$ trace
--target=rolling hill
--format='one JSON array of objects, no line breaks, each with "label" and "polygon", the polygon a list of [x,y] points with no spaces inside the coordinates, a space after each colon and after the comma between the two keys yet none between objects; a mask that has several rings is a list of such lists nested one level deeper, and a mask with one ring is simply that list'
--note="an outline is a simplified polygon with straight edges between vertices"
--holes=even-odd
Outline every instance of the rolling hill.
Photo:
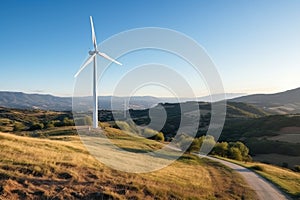
[{"label": "rolling hill", "polygon": [[257,94],[240,97],[228,100],[234,102],[242,102],[250,104],[252,104],[261,108],[262,108],[268,112],[270,112],[278,114],[291,114],[300,113],[300,88],[298,88],[274,94]]},{"label": "rolling hill", "polygon": [[59,111],[60,110],[70,110],[71,108],[72,102],[71,98],[65,97],[58,97],[50,95],[34,94],[28,94],[20,92],[0,92],[0,106],[9,108],[30,109],[34,109],[55,110]]}]

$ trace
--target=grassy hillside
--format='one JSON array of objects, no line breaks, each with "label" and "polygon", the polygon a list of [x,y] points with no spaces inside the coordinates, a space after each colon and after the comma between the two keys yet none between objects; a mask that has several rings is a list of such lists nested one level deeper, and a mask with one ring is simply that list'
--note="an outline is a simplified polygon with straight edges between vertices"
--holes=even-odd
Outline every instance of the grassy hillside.
[{"label": "grassy hillside", "polygon": [[[152,110],[154,114],[156,109],[161,109],[162,106],[165,110],[167,115],[167,119],[165,124],[162,130],[157,131],[162,131],[167,139],[172,138],[176,134],[180,124],[181,118],[186,122],[197,122],[197,118],[193,114],[195,106],[199,107],[200,112],[201,116],[199,120],[199,127],[198,131],[197,136],[205,135],[210,122],[211,114],[210,116],[211,108],[212,104],[204,102],[187,102],[182,104],[174,103],[165,103],[153,108]],[[251,105],[244,103],[228,102],[227,107],[226,118],[235,120],[240,119],[256,118],[263,117],[269,114],[261,109]],[[149,109],[144,110],[129,110],[129,114],[136,124],[141,125],[146,125],[150,122],[149,113]],[[185,108],[185,113],[181,113],[181,106]],[[161,116],[157,115],[158,120]],[[157,120],[157,119],[152,119],[153,121]],[[222,103],[221,101],[217,104]]]},{"label": "grassy hillside", "polygon": [[259,118],[237,119],[233,120],[231,119],[226,119],[225,125],[221,135],[220,140],[227,141],[235,141],[239,140],[244,142],[250,149],[250,153],[254,160],[262,162],[274,164],[292,169],[297,165],[300,165],[300,115],[272,115]]},{"label": "grassy hillside", "polygon": [[[0,107],[0,131],[5,132],[35,130],[69,125],[73,125],[72,116],[72,112],[59,112],[40,110],[30,110],[12,109]],[[162,107],[166,110],[167,116],[167,120],[165,125],[161,130],[157,130],[163,132],[166,138],[172,138],[176,133],[180,123],[181,117],[185,118],[186,121],[197,121],[193,114],[195,106],[200,108],[201,116],[199,127],[198,136],[205,134],[210,121],[211,103],[199,102],[187,102],[182,104],[174,103],[166,103],[154,108],[153,107],[154,113],[156,108],[160,109]],[[254,118],[268,115],[263,110],[247,104],[233,102],[227,104],[227,118],[233,119],[246,118]],[[141,110],[131,110],[128,111],[128,116],[132,117],[136,124],[141,125],[150,123],[149,113],[149,109]],[[105,110],[101,110],[99,113],[99,120],[103,122],[111,121],[115,120],[111,111]],[[181,114],[180,106],[185,106],[186,113]],[[161,115],[157,115],[157,119],[151,119],[153,120],[160,120]],[[124,116],[123,112],[119,116]],[[85,119],[85,116],[81,117]],[[122,119],[126,121],[126,118]],[[82,119],[76,119],[80,121]]]},{"label": "grassy hillside", "polygon": [[[300,127],[300,115],[269,115],[271,116],[259,117],[261,118],[235,119],[236,120],[227,119],[225,125],[222,135],[225,138],[235,140],[245,136],[247,138],[256,137],[273,136],[280,135],[283,128],[292,127]],[[284,134],[291,132],[291,130],[287,130]]]},{"label": "grassy hillside", "polygon": [[[171,165],[161,170],[155,172],[143,174],[136,174],[120,172],[106,167],[97,161],[89,154],[80,141],[78,136],[70,136],[54,134],[55,136],[48,131],[47,138],[34,138],[22,136],[18,136],[6,133],[0,133],[0,196],[7,199],[27,198],[26,199],[42,198],[47,199],[105,199],[109,198],[116,199],[229,199],[256,199],[255,195],[252,190],[246,186],[242,178],[231,170],[216,163],[190,155],[186,155]],[[109,133],[113,141],[122,147],[128,144],[112,134],[114,130],[111,129]],[[130,147],[149,148],[149,145],[142,147],[140,141],[137,145],[133,140]],[[151,140],[150,148],[157,148],[159,143]]]},{"label": "grassy hillside", "polygon": [[295,88],[297,89],[294,89],[283,92],[272,94],[258,94],[250,95],[236,98],[229,100],[232,102],[242,102],[254,105],[263,109],[268,112],[275,114],[295,114],[300,113],[300,88]]},{"label": "grassy hillside", "polygon": [[[236,141],[240,140],[247,144],[250,149],[250,153],[255,160],[262,161],[282,166],[288,164],[289,169],[299,164],[300,154],[300,115],[268,115],[260,109],[244,103],[232,102],[227,105],[227,113],[225,125],[220,138],[221,141]],[[14,132],[20,135],[26,135],[40,137],[47,137],[53,135],[58,135],[62,133],[72,135],[76,134],[75,130],[72,131],[64,126],[69,126],[73,124],[72,116],[72,112],[60,112],[37,110],[25,110],[0,108],[0,131],[7,132]],[[165,141],[170,141],[177,132],[180,122],[181,116],[179,104],[167,103],[162,105],[165,109],[167,113],[167,119],[165,124],[161,131],[164,135]],[[184,114],[185,121],[194,122],[193,111],[187,108],[194,108],[195,103],[201,109],[201,117],[197,137],[206,134],[207,129],[210,122],[210,114],[211,104],[203,102],[188,102],[185,106],[188,113]],[[148,124],[150,121],[148,108],[145,110],[129,110],[129,114],[138,125]],[[105,110],[101,110],[99,114],[100,121],[107,121],[114,125],[114,118],[111,111]],[[86,116],[82,116],[77,122],[82,121],[91,121],[90,117]],[[282,162],[271,157],[275,154],[282,158]],[[260,155],[264,155],[262,160]],[[125,116],[122,112],[121,116]]]},{"label": "grassy hillside", "polygon": [[[66,118],[72,118],[72,113],[70,112],[57,112],[53,111],[37,110],[30,110],[12,109],[8,108],[0,107],[0,131],[4,132],[8,132],[26,130],[30,129],[32,125],[37,124],[42,124],[44,128],[48,128],[49,123],[53,122],[53,127],[56,123],[57,126],[63,125],[62,123],[65,117]],[[19,130],[14,130],[17,129]]]},{"label": "grassy hillside", "polygon": [[283,190],[285,192],[291,196],[296,199],[300,199],[300,173],[297,173],[287,169],[261,163],[253,162],[249,162],[247,163],[229,159],[227,158],[218,157],[218,158],[230,161],[250,169],[254,171],[273,183]]}]

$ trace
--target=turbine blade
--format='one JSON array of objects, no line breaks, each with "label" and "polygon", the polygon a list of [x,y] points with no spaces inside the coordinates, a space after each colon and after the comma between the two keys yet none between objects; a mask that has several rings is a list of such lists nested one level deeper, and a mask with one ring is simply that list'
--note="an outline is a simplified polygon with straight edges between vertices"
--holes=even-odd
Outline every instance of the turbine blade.
[{"label": "turbine blade", "polygon": [[96,55],[97,54],[94,54],[90,56],[82,65],[79,70],[75,75],[74,77],[76,78],[81,72],[93,59]]},{"label": "turbine blade", "polygon": [[95,33],[93,22],[92,16],[90,16],[90,20],[92,33],[92,40],[94,47],[95,50],[97,50],[97,45]]},{"label": "turbine blade", "polygon": [[121,63],[111,58],[106,54],[101,52],[98,52],[99,55],[115,63],[119,65],[123,65]]}]

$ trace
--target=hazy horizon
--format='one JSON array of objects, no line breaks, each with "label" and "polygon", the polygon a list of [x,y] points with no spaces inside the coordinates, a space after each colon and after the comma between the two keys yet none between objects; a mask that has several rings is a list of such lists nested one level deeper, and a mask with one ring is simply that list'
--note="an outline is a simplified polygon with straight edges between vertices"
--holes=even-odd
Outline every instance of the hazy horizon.
[{"label": "hazy horizon", "polygon": [[[68,96],[56,95],[51,93],[35,92],[16,91],[6,90],[0,90],[0,92],[6,92],[19,93],[30,94],[35,95],[33,94],[42,95],[49,95],[63,98],[82,97],[91,97],[92,95],[73,96],[72,95]],[[299,89],[300,87],[295,87],[297,88],[291,88],[286,90],[282,90],[274,92],[264,93],[250,93],[252,94],[246,93],[226,93],[226,92],[223,94],[220,93],[216,94],[211,94],[214,95],[231,95],[227,98],[230,98],[230,96],[233,96],[234,98],[242,96],[254,95],[259,94],[272,94],[279,93],[292,90]],[[168,98],[178,98],[174,96],[160,96],[150,95],[145,94],[147,95],[142,95],[130,96],[133,97],[146,97],[163,98],[167,99]],[[127,97],[131,97],[129,96],[122,96],[110,94],[101,95],[103,94],[98,94],[98,97],[118,97],[122,98]],[[185,99],[202,98],[203,98],[211,96],[209,93],[208,95],[192,97],[189,97],[185,96],[179,98]]]}]

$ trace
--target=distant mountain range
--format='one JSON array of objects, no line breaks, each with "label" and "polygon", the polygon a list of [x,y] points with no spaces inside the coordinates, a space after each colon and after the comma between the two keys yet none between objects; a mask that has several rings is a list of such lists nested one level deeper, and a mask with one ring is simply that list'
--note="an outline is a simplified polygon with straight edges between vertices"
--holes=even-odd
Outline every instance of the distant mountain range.
[{"label": "distant mountain range", "polygon": [[289,114],[300,113],[300,88],[298,88],[274,94],[257,94],[245,96],[240,97],[229,100],[229,101],[236,102],[242,102],[254,105],[259,107],[263,109],[268,112],[276,114]]},{"label": "distant mountain range", "polygon": [[[0,92],[0,107],[12,108],[23,109],[40,109],[45,110],[64,111],[68,111],[72,110],[72,97],[59,97],[50,95],[38,94],[28,94],[20,92]],[[162,101],[157,98],[149,96],[142,96],[132,97],[129,99],[126,97],[98,96],[99,102],[99,109],[111,110],[111,101],[118,106],[113,109],[120,109],[127,105],[128,108],[139,109],[143,109],[155,106]],[[78,97],[74,99],[73,103],[75,103],[77,107],[85,107],[92,108],[92,97]]]},{"label": "distant mountain range", "polygon": [[[20,92],[12,92],[0,91],[0,107],[14,108],[21,109],[40,109],[45,110],[64,111],[68,111],[72,110],[72,97],[59,97],[46,94],[28,94]],[[114,96],[99,96],[99,109],[109,110],[113,109],[118,110],[123,110],[123,108],[129,109],[145,109],[153,107],[159,103],[176,103],[179,101],[175,98],[171,98],[165,97],[160,98],[149,96],[118,97]],[[75,104],[78,109],[85,107],[92,108],[92,97],[78,97],[73,99],[73,103]],[[195,99],[196,98],[182,98],[179,100],[183,102],[190,101],[203,101],[207,102],[211,101],[211,96],[206,96]],[[225,96],[229,98],[240,96],[243,94],[237,93],[238,94],[230,93]],[[224,95],[216,95],[212,98],[217,101],[221,100]],[[112,108],[111,102],[115,102],[114,103]]]},{"label": "distant mountain range", "polygon": [[[245,96],[241,96],[244,94],[237,94],[233,93],[225,94],[229,102],[241,102],[254,105],[269,113],[283,114],[296,113],[300,113],[300,88],[295,89],[273,94],[258,94]],[[59,97],[50,95],[38,94],[28,94],[20,92],[12,92],[0,91],[0,107],[24,109],[36,109],[60,111],[70,111],[72,108],[72,97]],[[159,103],[177,103],[177,98],[160,98],[148,96],[121,97],[105,96],[99,96],[99,109],[107,110],[116,109],[114,110],[127,109],[145,109],[153,107]],[[92,108],[92,97],[78,97],[74,99],[73,104],[80,109],[80,107],[85,107]],[[196,101],[210,102],[212,98],[208,96],[196,98],[187,98],[179,99],[183,102],[192,101]],[[214,95],[213,98],[216,101],[223,100],[224,95]],[[111,102],[113,99],[114,105],[112,108]]]}]

